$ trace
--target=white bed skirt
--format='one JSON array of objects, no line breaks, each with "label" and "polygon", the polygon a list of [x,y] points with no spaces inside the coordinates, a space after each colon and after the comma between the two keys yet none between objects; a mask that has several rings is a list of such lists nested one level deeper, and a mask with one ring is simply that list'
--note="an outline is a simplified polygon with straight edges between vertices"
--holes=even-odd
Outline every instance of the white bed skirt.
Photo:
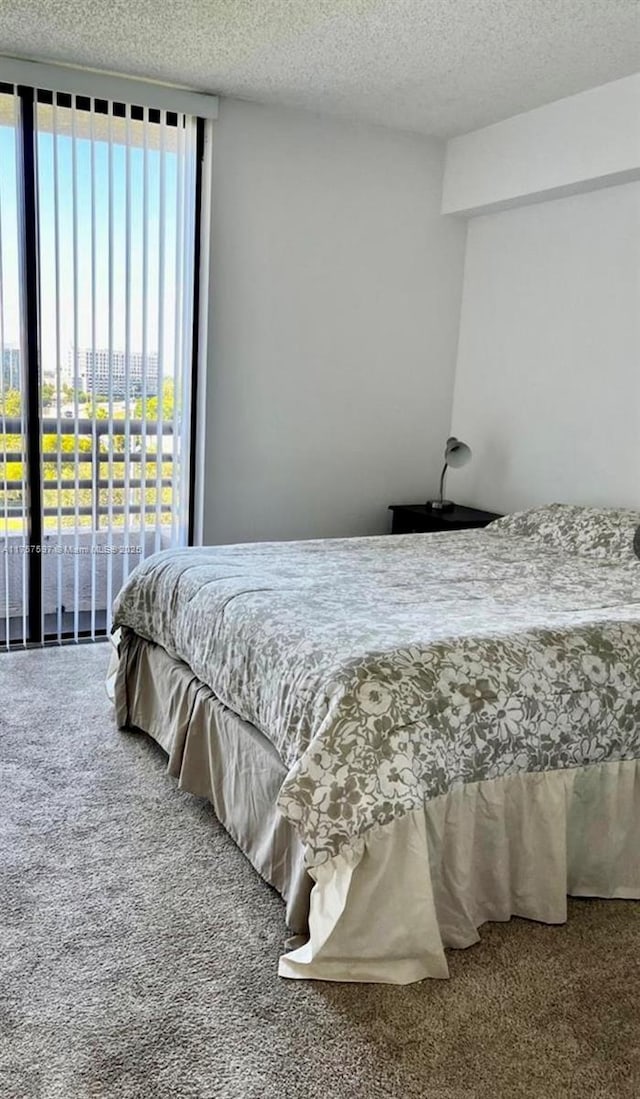
[{"label": "white bed skirt", "polygon": [[115,702],[119,725],[144,729],[160,743],[169,756],[168,769],[184,789],[211,800],[217,815],[259,872],[286,898],[289,928],[306,932],[302,945],[280,958],[279,974],[288,978],[368,982],[407,983],[429,977],[447,978],[446,947],[466,948],[479,940],[478,929],[487,920],[507,920],[514,915],[553,924],[567,920],[566,895],[640,899],[640,761],[605,763],[579,769],[520,775],[466,785],[366,835],[348,855],[340,855],[312,871],[313,885],[304,870],[302,846],[290,823],[278,816],[274,801],[287,771],[267,739],[224,707],[185,665],[133,635],[118,653],[114,650],[107,687]]},{"label": "white bed skirt", "polygon": [[449,977],[444,947],[466,948],[479,940],[478,928],[486,921],[504,921],[515,915],[547,923],[565,923],[567,916],[566,895],[608,898],[640,898],[640,761],[630,760],[548,773],[532,773],[470,784],[428,803],[426,807],[367,834],[353,853],[338,856],[311,872],[316,883],[311,893],[308,942],[280,958],[279,972],[282,977],[362,982],[407,983],[430,977]]}]

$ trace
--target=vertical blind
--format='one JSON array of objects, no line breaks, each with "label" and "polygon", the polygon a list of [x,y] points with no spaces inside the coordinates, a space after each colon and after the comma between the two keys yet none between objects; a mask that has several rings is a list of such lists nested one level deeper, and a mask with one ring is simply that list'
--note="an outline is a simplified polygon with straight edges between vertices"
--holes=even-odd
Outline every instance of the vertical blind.
[{"label": "vertical blind", "polygon": [[[30,624],[30,635],[51,640],[91,638],[110,629],[113,598],[133,567],[143,558],[161,549],[189,544],[192,497],[191,433],[194,366],[194,286],[197,282],[199,171],[202,135],[199,120],[190,115],[65,93],[35,91],[32,101],[37,219],[38,361],[35,367],[20,347],[22,389],[37,385],[37,425],[23,426],[20,446],[25,449],[24,433],[36,431],[41,485],[37,500],[29,490],[29,461],[20,459],[19,495],[26,525],[40,530],[41,552],[22,554],[23,587],[28,583],[28,570],[40,570],[39,624]],[[16,181],[20,190],[19,123],[20,99],[15,88],[12,100],[16,141]],[[9,544],[7,488],[4,484],[5,544]],[[9,467],[8,435],[3,426],[5,480]],[[10,581],[15,584],[16,568],[5,571],[5,602]],[[26,596],[22,597],[23,641],[27,639]],[[4,619],[16,618],[7,602]],[[0,170],[0,205],[4,197]],[[28,401],[20,400],[21,417]],[[17,304],[24,321],[24,302]]]}]

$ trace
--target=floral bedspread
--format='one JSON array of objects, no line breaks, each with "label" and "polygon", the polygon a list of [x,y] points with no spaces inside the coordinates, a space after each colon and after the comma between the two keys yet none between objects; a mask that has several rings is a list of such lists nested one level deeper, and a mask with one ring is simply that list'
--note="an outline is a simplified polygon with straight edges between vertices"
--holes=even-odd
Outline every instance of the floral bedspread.
[{"label": "floral bedspread", "polygon": [[131,629],[187,663],[223,703],[271,738],[289,771],[278,798],[281,811],[298,826],[311,866],[328,859],[377,824],[384,824],[460,784],[512,774],[640,757],[640,560],[581,556],[516,532],[504,522],[486,530],[163,551],[138,565],[116,601],[114,626]]}]

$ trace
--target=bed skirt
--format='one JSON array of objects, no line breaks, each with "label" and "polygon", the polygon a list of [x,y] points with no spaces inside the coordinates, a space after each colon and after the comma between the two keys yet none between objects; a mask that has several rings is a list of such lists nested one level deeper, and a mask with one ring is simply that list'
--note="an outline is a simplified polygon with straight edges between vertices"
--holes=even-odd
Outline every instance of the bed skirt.
[{"label": "bed skirt", "polygon": [[161,647],[145,641],[129,631],[122,632],[106,686],[115,703],[117,724],[120,728],[148,733],[168,753],[168,773],[177,779],[181,789],[209,800],[222,824],[261,875],[286,900],[286,924],[295,935],[308,933],[309,896],[313,883],[304,866],[304,850],[291,824],[276,811],[276,798],[287,772],[274,746],[254,726],[242,720],[219,702],[211,690],[195,677],[187,665],[170,657]]},{"label": "bed skirt", "polygon": [[279,972],[282,977],[365,982],[404,983],[448,975],[445,947],[465,948],[479,940],[478,928],[487,920],[505,921],[514,915],[548,923],[564,923],[567,917],[566,896],[640,899],[640,760],[596,764],[578,769],[517,775],[465,785],[394,821],[369,832],[350,851],[306,872],[303,848],[291,825],[276,813],[275,800],[286,770],[274,748],[262,734],[224,707],[190,670],[159,648],[128,633],[122,638],[114,681],[118,725],[147,731],[169,754],[169,771],[186,791],[209,798],[218,817],[259,872],[287,900],[287,923],[301,941],[280,959]]}]

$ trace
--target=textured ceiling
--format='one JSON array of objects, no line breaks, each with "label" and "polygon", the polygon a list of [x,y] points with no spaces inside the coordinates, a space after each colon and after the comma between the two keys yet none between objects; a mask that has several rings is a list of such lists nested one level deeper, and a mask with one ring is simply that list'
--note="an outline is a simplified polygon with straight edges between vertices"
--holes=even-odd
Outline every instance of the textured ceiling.
[{"label": "textured ceiling", "polygon": [[55,60],[182,84],[194,88],[354,117],[445,137],[473,129],[640,69],[640,7],[637,0],[65,0],[0,0],[0,54]]}]

